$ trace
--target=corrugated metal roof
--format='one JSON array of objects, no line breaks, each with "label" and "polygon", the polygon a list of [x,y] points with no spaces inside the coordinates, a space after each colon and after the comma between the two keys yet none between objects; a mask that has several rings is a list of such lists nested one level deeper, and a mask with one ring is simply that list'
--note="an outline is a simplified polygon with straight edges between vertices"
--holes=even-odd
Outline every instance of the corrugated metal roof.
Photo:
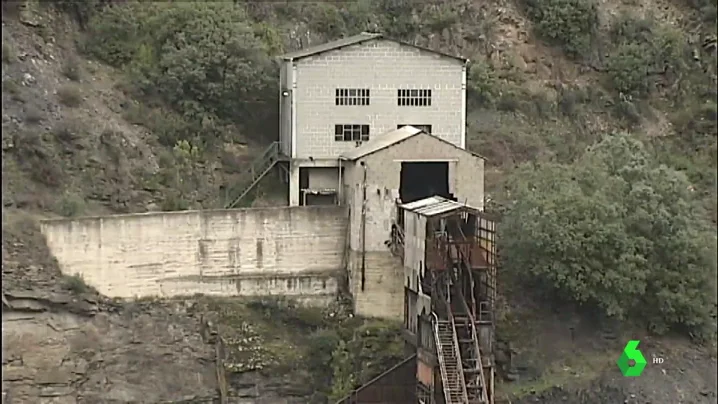
[{"label": "corrugated metal roof", "polygon": [[355,160],[390,146],[407,139],[420,133],[425,133],[421,130],[411,126],[404,126],[399,129],[388,132],[375,137],[352,150],[342,154],[341,158],[348,160]]},{"label": "corrugated metal roof", "polygon": [[401,205],[403,209],[425,216],[429,217],[467,208],[475,210],[467,205],[454,201],[438,196],[434,196]]},{"label": "corrugated metal roof", "polygon": [[387,40],[439,55],[457,60],[467,64],[468,59],[456,56],[438,51],[397,40],[385,37],[383,34],[377,33],[362,32],[362,33],[322,44],[295,51],[282,55],[281,58],[285,60],[296,60],[315,55],[321,53],[330,51],[376,39],[383,39]]}]

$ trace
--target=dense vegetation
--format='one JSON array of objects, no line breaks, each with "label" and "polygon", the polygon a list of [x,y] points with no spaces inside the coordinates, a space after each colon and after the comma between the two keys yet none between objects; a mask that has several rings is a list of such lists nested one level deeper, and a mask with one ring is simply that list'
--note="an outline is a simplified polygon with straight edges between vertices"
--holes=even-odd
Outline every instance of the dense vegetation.
[{"label": "dense vegetation", "polygon": [[[716,107],[715,0],[690,1],[692,20],[679,27],[649,16],[639,18],[627,11],[615,17],[604,15],[594,0],[519,1],[538,38],[562,50],[568,62],[581,69],[583,83],[557,83],[537,89],[528,84],[538,82],[509,58],[496,62],[490,56],[499,18],[473,2],[417,2],[405,0],[370,0],[345,3],[155,3],[125,2],[102,8],[92,5],[75,13],[87,21],[86,52],[127,72],[127,90],[144,103],[131,113],[158,135],[163,143],[186,155],[196,148],[201,153],[238,136],[270,140],[277,132],[268,122],[275,122],[276,66],[273,58],[296,40],[290,33],[299,25],[321,40],[369,29],[380,30],[400,39],[424,41],[431,35],[442,35],[444,46],[474,60],[470,72],[469,146],[487,156],[500,177],[488,185],[505,214],[502,241],[508,271],[528,271],[530,283],[542,285],[549,295],[614,317],[647,319],[654,330],[685,329],[697,335],[709,324],[714,308],[715,244],[710,219],[716,219]],[[485,121],[499,122],[488,130]]]},{"label": "dense vegetation", "polygon": [[399,337],[399,326],[396,322],[347,316],[346,311],[334,306],[324,311],[299,305],[290,300],[266,298],[245,303],[232,299],[214,299],[200,298],[212,312],[218,313],[217,320],[229,350],[228,370],[232,374],[254,370],[266,372],[279,379],[288,374],[294,390],[305,392],[312,397],[310,402],[335,402],[345,397],[356,387],[369,381],[403,359],[403,340]]},{"label": "dense vegetation", "polygon": [[563,302],[574,302],[605,315],[646,320],[654,331],[664,332],[670,329],[685,330],[696,336],[707,337],[714,331],[716,271],[715,231],[706,219],[706,214],[685,175],[664,165],[657,165],[640,142],[625,133],[607,137],[571,164],[547,163],[536,167],[526,166],[518,171],[510,188],[516,201],[505,217],[500,238],[504,253],[506,270],[517,279],[522,278]]},{"label": "dense vegetation", "polygon": [[[599,142],[565,162],[550,161],[524,165],[514,172],[507,184],[511,205],[507,207],[500,240],[507,271],[563,303],[575,303],[589,311],[645,323],[656,332],[685,331],[696,337],[705,338],[715,334],[716,298],[716,245],[715,228],[705,207],[709,205],[715,222],[716,164],[716,93],[715,70],[705,69],[694,47],[692,55],[685,33],[651,19],[637,19],[625,14],[615,19],[606,34],[599,33],[595,2],[584,0],[528,1],[529,15],[537,21],[536,28],[542,36],[562,45],[569,56],[600,67],[596,69],[605,73],[605,87],[618,94],[615,113],[627,121],[625,128],[634,133],[602,134]],[[655,139],[643,137],[639,125],[652,108],[673,109],[669,115],[674,131],[670,136]],[[714,23],[716,2],[706,2],[697,7]],[[715,51],[708,60],[715,64]],[[600,54],[607,55],[602,64]],[[707,28],[714,34],[715,26]]]}]

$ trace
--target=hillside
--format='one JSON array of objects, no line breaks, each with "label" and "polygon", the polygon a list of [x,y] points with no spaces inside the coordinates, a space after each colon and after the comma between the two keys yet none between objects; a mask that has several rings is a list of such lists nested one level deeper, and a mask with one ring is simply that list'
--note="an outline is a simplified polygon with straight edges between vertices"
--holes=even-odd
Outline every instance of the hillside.
[{"label": "hillside", "polygon": [[[589,0],[443,1],[371,0],[366,1],[305,3],[241,2],[219,4],[107,2],[3,3],[2,95],[3,109],[3,292],[13,307],[3,318],[38,339],[42,354],[29,355],[31,343],[23,340],[4,346],[3,367],[16,394],[36,397],[104,397],[117,403],[145,399],[149,402],[205,402],[212,395],[213,349],[197,332],[208,317],[238,339],[269,338],[260,357],[282,370],[273,376],[259,370],[237,372],[233,387],[249,400],[258,388],[275,392],[258,402],[321,402],[330,393],[337,397],[357,383],[367,380],[395,358],[395,349],[378,358],[377,346],[392,345],[391,325],[331,320],[279,305],[286,317],[275,315],[276,303],[239,304],[240,321],[219,309],[217,302],[193,298],[174,302],[110,302],[94,293],[79,280],[60,276],[34,221],[46,217],[218,207],[222,200],[222,189],[241,176],[252,156],[277,137],[277,67],[272,58],[282,52],[365,30],[379,30],[395,37],[470,58],[468,147],[488,158],[487,189],[493,209],[503,211],[511,202],[510,186],[525,164],[574,164],[606,134],[625,130],[644,144],[654,162],[684,173],[695,198],[716,222],[716,4],[714,0]],[[513,403],[714,402],[716,395],[714,349],[692,345],[684,337],[651,337],[640,327],[600,323],[570,310],[536,305],[511,278],[503,281],[502,345],[512,344],[514,356],[506,378],[519,380],[501,386]],[[647,348],[666,357],[666,367],[634,380],[621,379],[612,367],[625,338],[643,336]],[[268,177],[247,202],[256,205],[281,204],[285,197]],[[291,373],[306,358],[315,355],[334,368],[316,375]],[[277,331],[297,324],[312,335],[292,354],[276,347],[291,346],[292,337]],[[138,365],[150,369],[143,378],[132,374]],[[259,324],[259,331],[246,331],[246,322]],[[323,393],[312,397],[309,385]]]}]

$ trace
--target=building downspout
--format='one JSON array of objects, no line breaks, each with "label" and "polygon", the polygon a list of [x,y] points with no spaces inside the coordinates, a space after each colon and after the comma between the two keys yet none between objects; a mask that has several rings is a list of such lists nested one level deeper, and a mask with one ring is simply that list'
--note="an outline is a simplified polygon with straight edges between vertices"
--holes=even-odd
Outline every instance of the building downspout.
[{"label": "building downspout", "polygon": [[466,141],[467,119],[467,73],[469,65],[469,60],[466,60],[462,68],[461,89],[461,111],[460,120],[461,124],[460,133],[460,149],[466,149]]},{"label": "building downspout", "polygon": [[367,167],[364,161],[360,163],[363,169],[362,196],[362,208],[361,233],[362,245],[361,268],[361,291],[364,291],[365,287],[365,282],[366,278],[365,274],[366,270],[366,222],[367,200]]},{"label": "building downspout", "polygon": [[291,98],[290,102],[291,120],[291,137],[290,135],[291,143],[291,158],[294,159],[297,157],[297,117],[296,110],[297,102],[296,104],[297,81],[297,66],[295,62],[290,58],[291,66]]},{"label": "building downspout", "polygon": [[338,161],[338,167],[339,165],[338,174],[338,182],[337,199],[337,203],[338,205],[342,205],[343,190],[343,186],[342,165],[342,161],[341,157]]}]

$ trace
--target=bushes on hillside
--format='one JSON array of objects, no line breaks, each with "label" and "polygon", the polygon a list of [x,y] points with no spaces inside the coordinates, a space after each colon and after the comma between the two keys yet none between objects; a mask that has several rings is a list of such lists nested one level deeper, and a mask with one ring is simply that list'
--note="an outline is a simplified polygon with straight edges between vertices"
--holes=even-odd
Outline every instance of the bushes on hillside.
[{"label": "bushes on hillside", "polygon": [[254,25],[246,15],[243,8],[232,3],[220,2],[199,3],[177,2],[159,3],[129,2],[108,8],[91,18],[86,49],[97,58],[112,65],[126,69],[136,90],[147,98],[163,100],[191,122],[198,123],[218,119],[243,124],[256,120],[274,107],[276,72],[270,53],[279,51],[277,35],[269,31],[266,25]]},{"label": "bushes on hillside", "polygon": [[592,40],[598,25],[598,19],[597,6],[593,0],[525,0],[529,17],[536,23],[536,29],[539,34],[557,44],[561,45],[566,53],[573,57],[579,57],[586,56],[590,53]]},{"label": "bushes on hillside", "polygon": [[647,320],[653,331],[686,330],[698,336],[713,323],[716,267],[715,235],[686,177],[680,172],[655,164],[643,144],[627,135],[614,135],[606,138],[572,165],[548,164],[533,168],[525,167],[513,176],[511,199],[516,201],[508,210],[501,227],[500,245],[506,270],[520,279],[526,279],[560,301],[576,303],[588,309],[598,310],[606,315],[640,321]]},{"label": "bushes on hillside", "polygon": [[472,100],[476,100],[479,104],[484,106],[493,105],[499,95],[499,80],[496,72],[491,65],[484,61],[480,60],[472,64],[468,73],[468,86],[467,91]]},{"label": "bushes on hillside", "polygon": [[611,40],[615,45],[609,55],[607,62],[607,71],[612,84],[615,89],[627,95],[642,97],[648,95],[660,80],[669,84],[676,80],[682,71],[686,68],[684,55],[685,49],[679,34],[667,28],[659,26],[653,20],[642,20],[624,16],[614,23],[610,34]]}]

